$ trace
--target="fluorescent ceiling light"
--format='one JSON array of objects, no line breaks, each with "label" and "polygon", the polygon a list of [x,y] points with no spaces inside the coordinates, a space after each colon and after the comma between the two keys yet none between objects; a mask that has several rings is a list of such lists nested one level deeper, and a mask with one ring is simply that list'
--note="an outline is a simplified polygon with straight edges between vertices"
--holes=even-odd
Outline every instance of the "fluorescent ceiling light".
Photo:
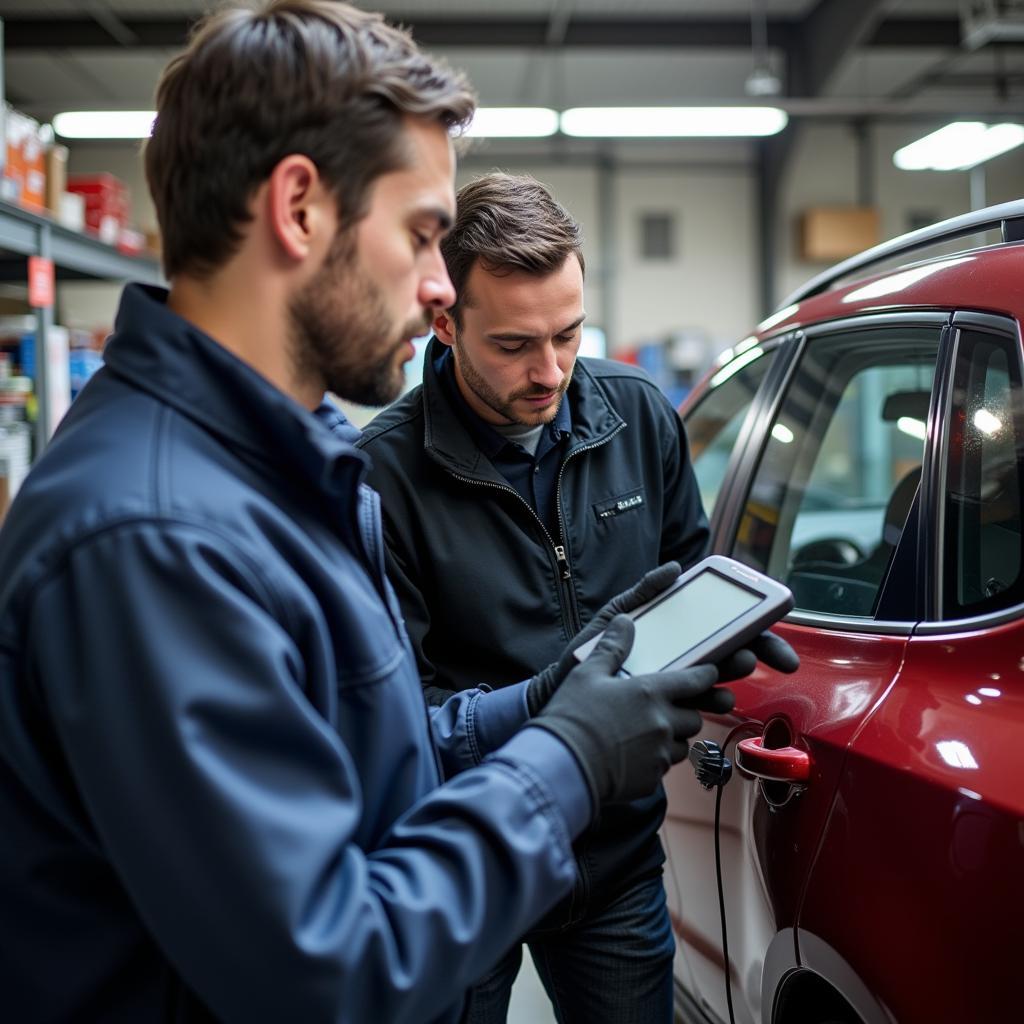
[{"label": "fluorescent ceiling light", "polygon": [[784,111],[775,107],[580,107],[567,110],[561,115],[561,131],[567,135],[581,137],[741,137],[774,135],[785,127],[789,118]]},{"label": "fluorescent ceiling light", "polygon": [[142,139],[151,136],[153,122],[156,116],[154,111],[119,111],[70,111],[57,114],[53,119],[53,127],[55,132],[62,137],[72,139]]},{"label": "fluorescent ceiling light", "polygon": [[1016,147],[1024,143],[1024,126],[1008,123],[989,126],[981,122],[954,122],[896,151],[893,157],[894,164],[902,170],[966,170]]},{"label": "fluorescent ceiling light", "polygon": [[477,109],[465,134],[470,137],[545,137],[553,135],[558,129],[558,113],[552,109],[540,107],[495,107]]}]

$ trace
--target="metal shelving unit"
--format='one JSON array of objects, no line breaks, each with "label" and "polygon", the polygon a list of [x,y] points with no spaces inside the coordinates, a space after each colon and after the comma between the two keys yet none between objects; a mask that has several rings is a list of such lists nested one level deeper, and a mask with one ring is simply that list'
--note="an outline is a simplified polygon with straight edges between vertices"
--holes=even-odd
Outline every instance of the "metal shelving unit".
[{"label": "metal shelving unit", "polygon": [[[45,217],[0,200],[0,280],[21,281],[27,278],[26,259],[30,256],[39,256],[52,260],[57,281],[70,280],[140,281],[160,285],[163,281],[159,263],[151,257],[127,255],[93,237],[66,228]],[[35,308],[36,328],[35,391],[38,410],[36,425],[36,455],[42,451],[47,441],[46,426],[48,421],[47,358],[47,341],[53,322],[53,308]]]}]

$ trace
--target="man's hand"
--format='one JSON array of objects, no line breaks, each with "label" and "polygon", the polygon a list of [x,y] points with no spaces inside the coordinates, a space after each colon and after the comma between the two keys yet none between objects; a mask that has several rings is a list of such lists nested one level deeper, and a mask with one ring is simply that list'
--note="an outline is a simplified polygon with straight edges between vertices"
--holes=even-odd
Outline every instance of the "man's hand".
[{"label": "man's hand", "polygon": [[738,650],[717,664],[720,682],[731,682],[751,674],[756,667],[758,661],[777,671],[789,674],[794,673],[799,667],[799,657],[791,646],[776,634],[766,631],[749,643],[747,647]]},{"label": "man's hand", "polygon": [[635,800],[651,794],[667,769],[687,756],[689,738],[701,731],[701,710],[721,714],[731,711],[734,701],[731,691],[712,688],[718,677],[715,666],[701,666],[637,676],[617,676],[632,647],[635,626],[626,615],[618,615],[607,625],[604,636],[588,659],[572,669],[533,723],[559,736],[576,756],[591,793],[595,811],[603,804]]},{"label": "man's hand", "polygon": [[[601,608],[591,621],[570,642],[558,661],[548,666],[528,681],[526,698],[530,715],[535,717],[578,663],[572,654],[576,649],[603,631],[616,615],[631,612],[657,596],[673,584],[682,571],[678,563],[669,562],[647,573],[637,584],[613,598]],[[749,675],[760,661],[771,668],[787,674],[795,672],[799,666],[799,658],[791,646],[779,636],[766,631],[747,646],[735,652],[717,665],[719,682],[731,682]]]},{"label": "man's hand", "polygon": [[677,562],[669,562],[645,574],[637,584],[608,601],[589,622],[570,642],[558,660],[530,679],[527,688],[527,699],[530,715],[535,716],[545,706],[561,683],[579,663],[572,654],[576,649],[603,631],[616,615],[632,611],[651,600],[672,585],[682,572],[681,568]]}]

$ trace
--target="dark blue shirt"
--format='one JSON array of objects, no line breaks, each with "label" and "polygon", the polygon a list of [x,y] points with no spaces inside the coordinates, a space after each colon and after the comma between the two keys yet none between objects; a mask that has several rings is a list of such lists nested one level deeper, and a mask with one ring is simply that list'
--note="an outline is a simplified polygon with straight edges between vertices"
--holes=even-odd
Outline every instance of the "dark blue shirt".
[{"label": "dark blue shirt", "polygon": [[572,424],[569,403],[564,395],[554,419],[544,426],[536,451],[533,455],[523,446],[499,433],[472,409],[461,394],[455,377],[454,360],[450,348],[446,347],[433,366],[456,413],[480,450],[535,512],[555,541],[559,541],[561,532],[557,510],[557,485],[559,472]]}]

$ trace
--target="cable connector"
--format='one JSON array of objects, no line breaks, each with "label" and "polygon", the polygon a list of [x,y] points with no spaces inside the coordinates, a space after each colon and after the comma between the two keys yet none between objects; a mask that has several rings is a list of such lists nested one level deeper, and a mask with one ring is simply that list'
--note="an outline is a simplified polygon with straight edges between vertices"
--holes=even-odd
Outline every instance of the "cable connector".
[{"label": "cable connector", "polygon": [[721,747],[712,740],[697,740],[690,744],[688,758],[694,769],[698,783],[707,790],[724,785],[731,777],[733,765],[731,761],[725,757]]}]

